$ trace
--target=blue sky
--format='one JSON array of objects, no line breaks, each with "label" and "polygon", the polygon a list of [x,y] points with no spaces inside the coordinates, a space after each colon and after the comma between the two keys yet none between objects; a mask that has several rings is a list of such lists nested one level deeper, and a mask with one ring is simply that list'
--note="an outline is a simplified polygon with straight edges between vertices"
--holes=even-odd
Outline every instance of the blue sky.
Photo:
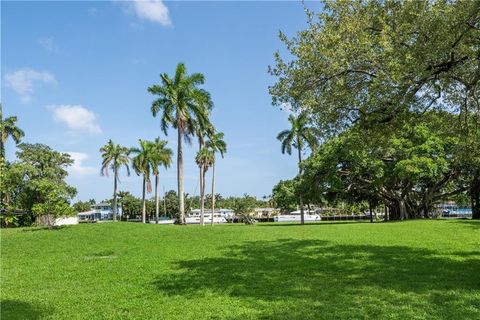
[{"label": "blue sky", "polygon": [[[24,141],[47,144],[56,150],[71,153],[76,162],[69,170],[68,182],[78,189],[78,199],[94,198],[100,200],[111,196],[113,179],[100,176],[100,155],[98,150],[109,139],[126,146],[135,146],[139,139],[153,139],[158,136],[168,139],[170,147],[176,151],[176,134],[171,130],[166,138],[159,128],[159,120],[152,117],[149,107],[154,98],[146,90],[148,86],[159,82],[159,74],[165,72],[172,74],[178,62],[184,62],[189,72],[202,72],[206,78],[205,88],[211,93],[215,106],[211,118],[217,129],[225,133],[228,151],[224,158],[217,161],[217,192],[226,195],[240,195],[246,193],[260,197],[271,193],[272,186],[281,179],[293,177],[296,173],[296,157],[281,154],[276,134],[288,126],[287,113],[272,106],[267,87],[275,82],[267,72],[267,66],[273,64],[273,53],[284,48],[278,38],[279,29],[291,36],[306,26],[305,14],[300,2],[58,2],[1,2],[1,98],[5,115],[18,115],[18,124],[26,133]],[[184,151],[185,175],[185,192],[198,195],[198,169],[193,161],[198,146],[194,143]],[[134,174],[129,177],[122,171],[120,189],[141,195],[141,179]],[[167,190],[176,188],[176,168],[174,164],[170,169],[161,171],[161,184]],[[7,143],[7,158],[11,160],[15,157],[13,143],[10,139]],[[315,8],[316,3],[309,3],[308,7]]]}]

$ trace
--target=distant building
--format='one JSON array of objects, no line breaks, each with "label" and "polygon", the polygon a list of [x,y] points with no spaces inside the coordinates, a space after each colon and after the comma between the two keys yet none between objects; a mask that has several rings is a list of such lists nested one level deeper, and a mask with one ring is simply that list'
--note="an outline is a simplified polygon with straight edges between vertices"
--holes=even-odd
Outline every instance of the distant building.
[{"label": "distant building", "polygon": [[[112,206],[108,203],[98,203],[91,206],[92,210],[84,212],[81,212],[77,214],[79,222],[92,221],[102,221],[113,220],[113,210]],[[121,216],[121,207],[119,204],[117,214]]]},{"label": "distant building", "polygon": [[451,217],[471,217],[472,213],[472,209],[471,206],[461,206],[457,205],[457,203],[453,201],[447,201],[447,202],[436,204],[434,209],[434,213],[436,216]]},{"label": "distant building", "polygon": [[253,214],[254,212],[254,218],[258,218],[256,219],[263,218],[269,218],[279,214],[279,210],[275,208],[255,208]]}]

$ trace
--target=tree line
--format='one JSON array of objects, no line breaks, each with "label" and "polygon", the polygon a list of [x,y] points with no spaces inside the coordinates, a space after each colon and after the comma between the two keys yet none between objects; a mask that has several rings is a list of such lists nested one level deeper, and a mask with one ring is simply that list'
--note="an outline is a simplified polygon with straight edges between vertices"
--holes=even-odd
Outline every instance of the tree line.
[{"label": "tree line", "polygon": [[[271,200],[266,197],[263,199],[257,199],[256,197],[245,194],[242,196],[231,196],[225,197],[220,194],[215,194],[215,205],[219,208],[223,208],[232,209],[237,215],[247,214],[251,213],[255,208],[264,208],[272,206]],[[117,196],[118,203],[122,208],[122,220],[135,219],[142,219],[143,199],[135,196],[127,191],[118,191]],[[178,218],[179,206],[178,193],[174,190],[169,190],[162,195],[162,199],[159,204],[160,217]],[[145,199],[145,210],[147,219],[152,220],[156,220],[156,201],[155,197]],[[201,200],[201,196],[192,196],[187,193],[185,196],[185,203],[187,212],[200,206]],[[76,212],[82,212],[89,211],[96,202],[94,199],[86,201],[78,201],[72,205]],[[205,207],[212,207],[212,198],[211,194],[205,194]],[[113,203],[113,199],[106,199],[101,202]]]}]

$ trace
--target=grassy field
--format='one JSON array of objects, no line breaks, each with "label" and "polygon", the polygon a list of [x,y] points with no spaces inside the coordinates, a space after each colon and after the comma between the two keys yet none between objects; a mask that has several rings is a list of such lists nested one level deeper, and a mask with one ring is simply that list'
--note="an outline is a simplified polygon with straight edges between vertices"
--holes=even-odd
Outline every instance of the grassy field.
[{"label": "grassy field", "polygon": [[295,225],[259,224],[254,226],[234,225],[218,225],[214,227],[141,225],[136,223],[110,223],[73,226],[51,231],[34,229],[7,229],[1,231],[1,319],[289,319],[480,319],[480,221],[410,221],[398,223],[325,223],[303,226]]}]

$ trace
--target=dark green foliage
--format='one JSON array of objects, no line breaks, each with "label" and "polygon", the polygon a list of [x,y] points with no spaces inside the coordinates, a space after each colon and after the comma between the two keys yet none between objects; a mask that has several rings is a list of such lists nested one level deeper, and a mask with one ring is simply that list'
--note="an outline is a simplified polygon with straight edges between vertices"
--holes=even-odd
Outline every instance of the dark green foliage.
[{"label": "dark green foliage", "polygon": [[272,195],[277,207],[281,209],[284,212],[288,212],[296,210],[298,203],[298,198],[296,194],[296,185],[299,183],[295,180],[282,180],[276,185],[275,185],[272,191]]},{"label": "dark green foliage", "polygon": [[2,177],[0,184],[2,191],[1,207],[7,211],[16,210],[20,210],[25,213],[19,219],[19,223],[25,225],[31,224],[37,216],[43,216],[49,220],[62,215],[70,215],[73,213],[69,205],[69,201],[76,195],[76,189],[68,185],[64,180],[68,173],[65,169],[74,162],[68,154],[55,151],[46,145],[22,143],[17,147],[20,149],[17,153],[18,160],[11,163],[6,163],[2,169]]},{"label": "dark green foliage", "polygon": [[91,203],[90,201],[79,201],[73,204],[73,206],[74,210],[78,213],[79,212],[83,212],[90,211],[91,209],[91,205],[94,204],[95,204],[95,202]]}]

